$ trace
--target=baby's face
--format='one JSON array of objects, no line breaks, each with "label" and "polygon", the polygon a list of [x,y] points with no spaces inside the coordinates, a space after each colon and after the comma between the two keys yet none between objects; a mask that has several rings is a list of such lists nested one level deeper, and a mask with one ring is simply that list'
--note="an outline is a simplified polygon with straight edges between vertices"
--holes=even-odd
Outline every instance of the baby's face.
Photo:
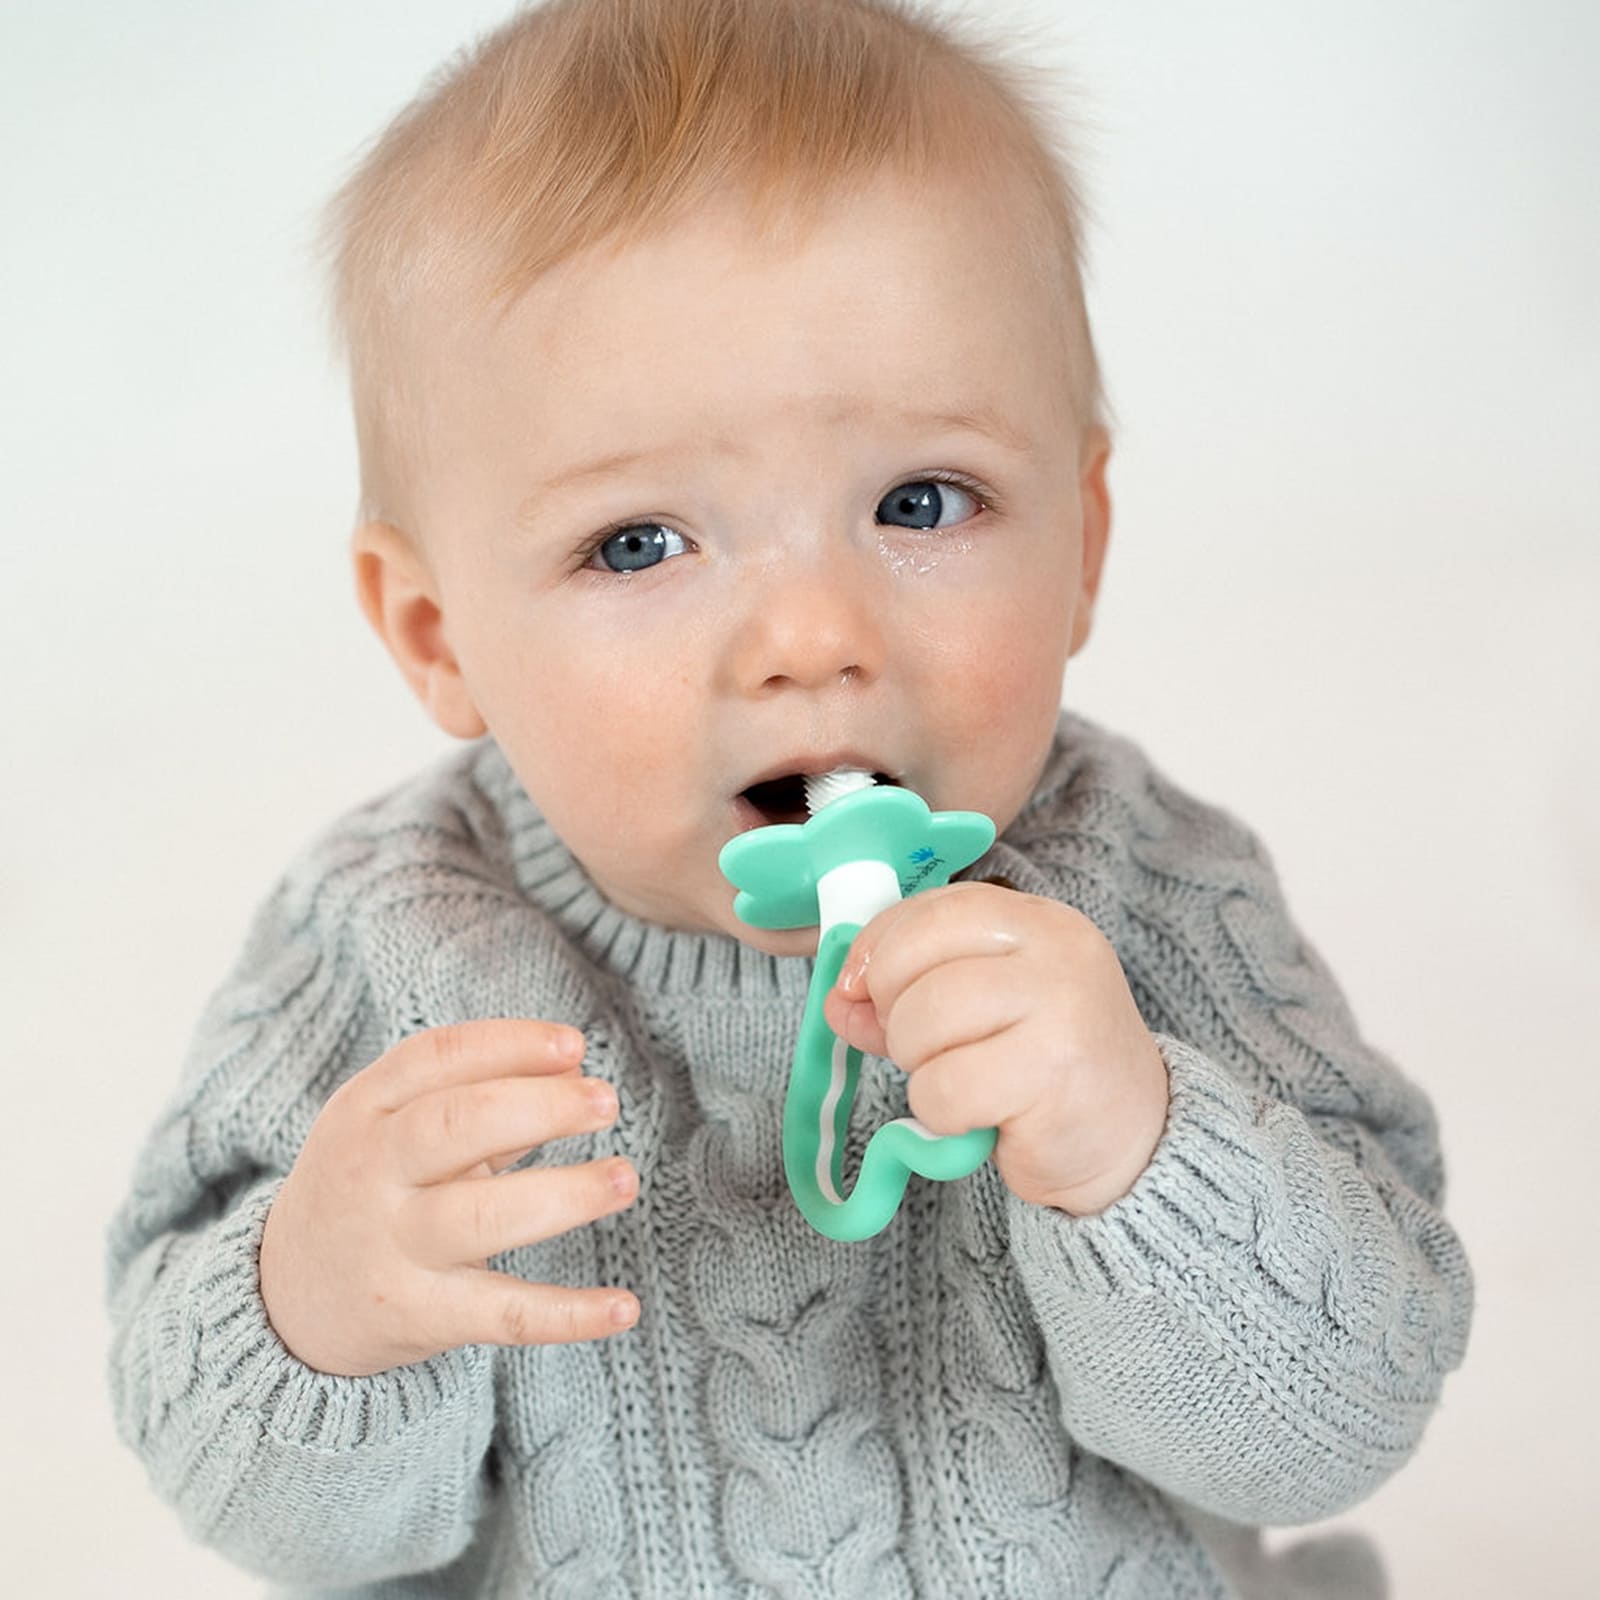
[{"label": "baby's face", "polygon": [[1024,803],[1048,753],[1067,658],[1085,638],[1107,527],[1103,439],[1082,439],[1070,412],[1050,291],[1008,256],[1017,243],[1003,203],[967,189],[914,193],[887,179],[870,194],[842,202],[797,251],[762,251],[731,206],[613,257],[594,250],[544,275],[498,324],[456,337],[427,380],[429,453],[415,508],[454,712],[441,719],[461,733],[481,716],[537,805],[606,895],[627,912],[670,927],[720,930],[777,955],[814,952],[815,929],[763,934],[738,923],[717,853],[738,832],[771,820],[803,820],[795,787],[767,781],[847,764],[875,770],[911,787],[935,809],[981,810],[1003,831]]}]

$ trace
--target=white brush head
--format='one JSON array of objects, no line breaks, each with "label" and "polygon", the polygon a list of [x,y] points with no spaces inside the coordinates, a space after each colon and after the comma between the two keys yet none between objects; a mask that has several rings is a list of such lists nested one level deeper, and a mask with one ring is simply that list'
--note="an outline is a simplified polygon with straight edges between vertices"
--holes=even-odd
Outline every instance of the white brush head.
[{"label": "white brush head", "polygon": [[808,775],[804,778],[805,798],[808,811],[813,816],[826,806],[850,793],[874,786],[875,780],[871,771],[842,767],[824,774]]}]

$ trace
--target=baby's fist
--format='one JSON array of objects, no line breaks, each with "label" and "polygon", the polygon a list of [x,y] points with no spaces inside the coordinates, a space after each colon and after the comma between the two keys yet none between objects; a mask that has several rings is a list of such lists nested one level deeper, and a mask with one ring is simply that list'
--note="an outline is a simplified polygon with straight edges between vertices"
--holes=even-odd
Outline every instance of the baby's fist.
[{"label": "baby's fist", "polygon": [[1166,1066],[1133,998],[1114,948],[1090,919],[1061,902],[971,881],[923,893],[888,908],[861,931],[825,1004],[830,1027],[854,1047],[891,1060],[912,1075],[907,1095],[911,1112],[937,1135],[990,1126],[998,1128],[994,1160],[1003,1180],[1019,1198],[1079,1215],[1100,1211],[1127,1192],[1147,1164],[1164,1130],[1168,1098]]}]

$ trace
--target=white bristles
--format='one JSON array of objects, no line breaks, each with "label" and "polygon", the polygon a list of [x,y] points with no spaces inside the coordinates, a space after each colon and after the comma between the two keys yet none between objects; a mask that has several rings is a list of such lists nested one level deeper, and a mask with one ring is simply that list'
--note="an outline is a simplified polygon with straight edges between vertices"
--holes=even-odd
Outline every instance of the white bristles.
[{"label": "white bristles", "polygon": [[872,773],[861,769],[839,768],[824,774],[806,775],[804,779],[805,797],[808,812],[813,816],[826,806],[847,794],[874,786],[875,780]]}]

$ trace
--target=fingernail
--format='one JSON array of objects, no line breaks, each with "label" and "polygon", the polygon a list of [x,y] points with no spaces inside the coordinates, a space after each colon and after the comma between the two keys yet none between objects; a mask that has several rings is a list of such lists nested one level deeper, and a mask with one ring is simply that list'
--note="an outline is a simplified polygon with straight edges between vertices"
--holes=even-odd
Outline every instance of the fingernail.
[{"label": "fingernail", "polygon": [[566,1029],[558,1037],[556,1044],[557,1054],[562,1058],[576,1061],[581,1059],[585,1050],[585,1043],[582,1033],[574,1029]]},{"label": "fingernail", "polygon": [[631,1298],[619,1299],[612,1302],[609,1313],[612,1324],[619,1327],[629,1326],[636,1321],[640,1310],[638,1300]]},{"label": "fingernail", "polygon": [[840,972],[837,982],[837,987],[842,994],[850,994],[858,983],[864,971],[865,959],[852,954],[846,960]]},{"label": "fingernail", "polygon": [[595,1114],[609,1119],[615,1117],[619,1109],[617,1093],[609,1083],[598,1082],[591,1084],[587,1092],[590,1105]]},{"label": "fingernail", "polygon": [[610,1177],[611,1186],[616,1193],[623,1195],[630,1194],[636,1185],[636,1175],[630,1164],[623,1162],[613,1168]]}]

